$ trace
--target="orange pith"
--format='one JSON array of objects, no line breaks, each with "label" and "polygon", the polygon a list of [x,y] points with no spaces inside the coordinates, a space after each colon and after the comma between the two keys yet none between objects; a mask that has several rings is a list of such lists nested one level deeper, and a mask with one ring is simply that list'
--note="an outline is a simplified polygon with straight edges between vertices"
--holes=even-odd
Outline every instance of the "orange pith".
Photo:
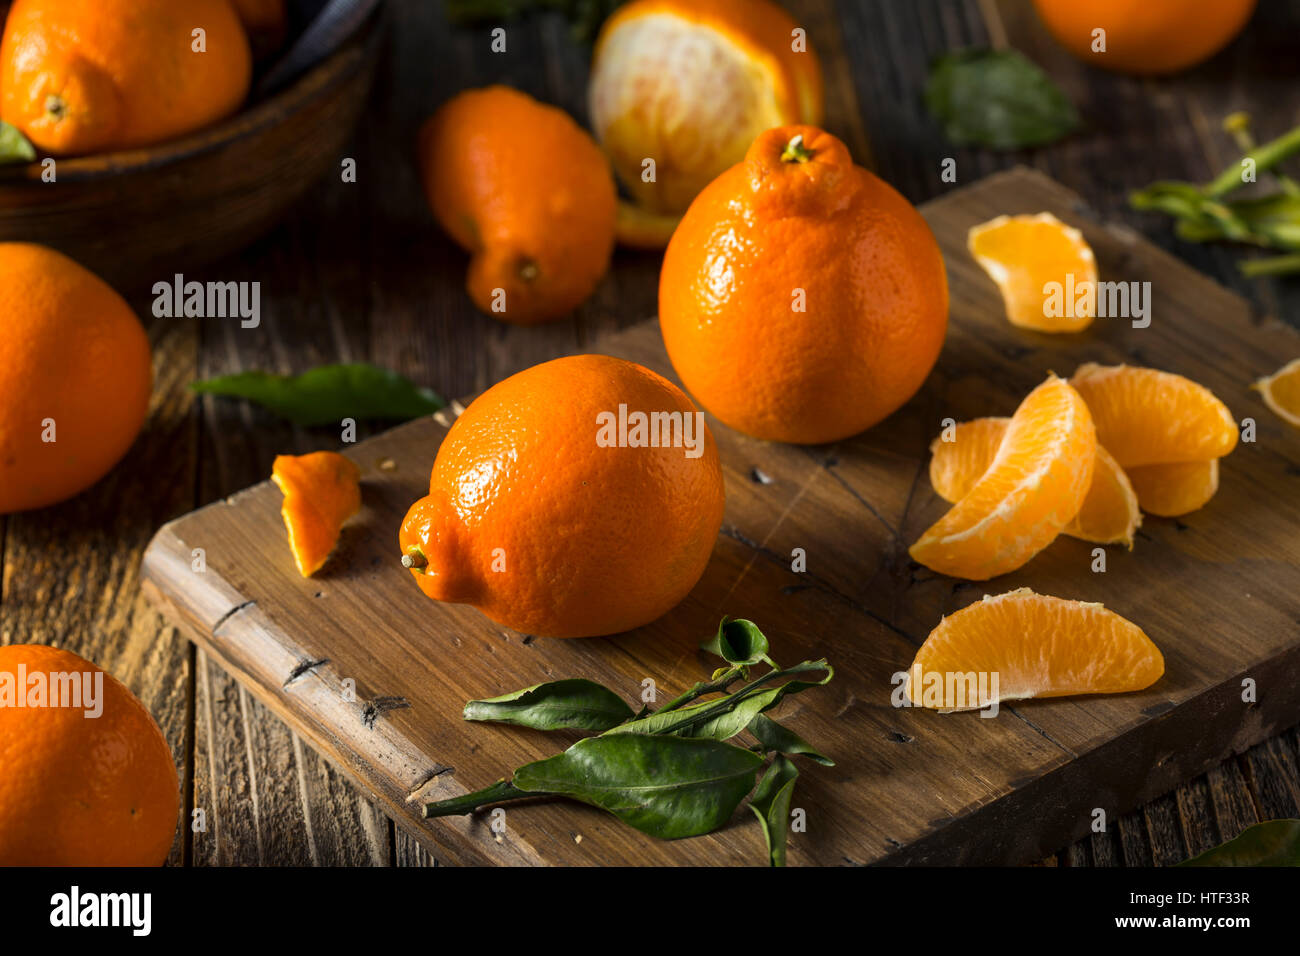
[{"label": "orange pith", "polygon": [[[1049,213],[1034,215],[1001,216],[971,228],[968,234],[968,250],[1000,289],[1009,321],[1020,327],[1048,332],[1078,332],[1090,325],[1095,315],[1097,272],[1095,257],[1079,230],[1068,226]],[[1053,282],[1059,290],[1049,309],[1049,297],[1044,288]]]},{"label": "orange pith", "polygon": [[[1151,686],[1165,671],[1161,652],[1139,627],[1099,604],[1062,599],[1023,589],[985,598],[943,619],[921,646],[908,673],[907,692],[912,704],[946,710],[980,708],[996,701],[1089,694],[1131,692]],[[964,683],[958,675],[986,675],[985,685]],[[998,678],[994,692],[992,674]]]},{"label": "orange pith", "polygon": [[[603,25],[593,52],[589,102],[592,127],[636,205],[651,213],[680,215],[711,180],[742,159],[751,141],[765,129],[792,123],[820,124],[822,117],[822,82],[819,61],[812,49],[794,50],[797,25],[779,6],[766,0],[636,0],[619,8]],[[655,161],[653,176],[648,178],[645,159]]]},{"label": "orange pith", "polygon": [[820,129],[795,126],[767,130],[754,141],[745,160],[718,177],[696,198],[674,233],[665,255],[659,285],[659,319],[668,354],[688,393],[726,424],[756,438],[806,444],[840,440],[877,424],[913,396],[931,371],[946,334],[948,301],[946,275],[939,247],[921,215],[889,185],[853,163],[843,142]]},{"label": "orange pith", "polygon": [[[247,97],[253,65],[247,35],[229,0],[15,0],[9,13],[0,50],[0,117],[22,130],[38,149],[56,155],[73,155],[146,146],[172,139],[209,125],[235,112]],[[196,30],[202,30],[203,50],[196,50]]]},{"label": "orange pith", "polygon": [[1197,510],[1205,505],[1217,491],[1219,483],[1219,460],[1212,460],[1157,465],[1133,466],[1126,470],[1142,510],[1163,517],[1177,517]]},{"label": "orange pith", "polygon": [[361,509],[360,470],[351,460],[335,452],[322,451],[300,456],[277,456],[273,464],[272,479],[283,493],[282,514],[288,533],[289,543],[299,574],[308,578],[322,567],[336,547],[344,522]]},{"label": "orange pith", "polygon": [[1122,467],[1210,460],[1230,453],[1238,441],[1237,427],[1228,409],[1208,389],[1182,376],[1153,369],[1123,365],[1105,366],[1089,363],[1078,368],[1070,382],[1087,403],[1096,424],[1098,439]]},{"label": "orange pith", "polygon": [[[579,355],[543,363],[502,381],[477,398],[457,420],[442,442],[430,477],[429,494],[412,504],[398,536],[401,553],[419,559],[411,574],[422,591],[435,600],[473,605],[497,623],[534,636],[579,637],[613,634],[644,625],[669,611],[691,590],[704,572],[721,524],[724,504],[723,480],[715,442],[691,401],[670,381],[635,363],[600,355]],[[673,422],[681,441],[646,445],[632,428],[633,412]],[[619,414],[627,409],[627,441],[611,445],[602,423]],[[687,426],[698,454],[687,447]]]},{"label": "orange pith", "polygon": [[588,298],[607,269],[614,244],[617,195],[608,162],[594,140],[565,112],[508,87],[496,86],[462,92],[440,107],[419,132],[419,165],[425,191],[436,220],[471,257],[465,285],[478,310],[507,323],[529,325],[561,319]]},{"label": "orange pith", "polygon": [[[1063,533],[1086,541],[1105,544],[1123,544],[1131,549],[1135,532],[1142,522],[1138,499],[1124,472],[1102,446],[1098,445],[1092,482],[1078,513],[1065,528]],[[981,477],[995,457],[1008,423],[1009,418],[982,418],[957,425],[950,442],[942,436],[931,443],[930,481],[937,494],[951,502],[959,501]]]},{"label": "orange pith", "polygon": [[[167,859],[177,827],[180,788],[171,749],[149,711],[125,686],[90,662],[68,651],[42,645],[0,645],[0,866],[159,866]],[[74,685],[92,692],[102,672],[102,692],[92,708],[84,697],[68,699]],[[37,685],[45,688],[42,698],[32,698]],[[22,693],[25,706],[18,706],[14,693]],[[24,673],[26,687],[18,685]]]},{"label": "orange pith", "polygon": [[1300,358],[1292,361],[1272,375],[1260,379],[1251,387],[1260,392],[1266,405],[1276,414],[1289,424],[1300,428]]},{"label": "orange pith", "polygon": [[1060,534],[1079,512],[1091,484],[1097,453],[1097,441],[1092,418],[1082,399],[1064,380],[1052,375],[1027,396],[1013,415],[993,461],[973,487],[908,550],[914,560],[939,573],[976,580],[984,580],[1019,568]]}]

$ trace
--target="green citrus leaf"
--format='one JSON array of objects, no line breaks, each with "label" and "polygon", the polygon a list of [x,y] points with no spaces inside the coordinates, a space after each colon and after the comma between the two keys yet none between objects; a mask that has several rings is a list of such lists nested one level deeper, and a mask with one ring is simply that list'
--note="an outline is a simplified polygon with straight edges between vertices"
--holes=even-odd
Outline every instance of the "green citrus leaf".
[{"label": "green citrus leaf", "polygon": [[567,679],[538,685],[495,698],[469,701],[464,710],[465,720],[499,722],[542,730],[575,729],[601,732],[617,726],[634,718],[634,712],[624,700],[608,688],[586,679]]},{"label": "green citrus leaf", "polygon": [[27,139],[17,128],[8,123],[0,121],[0,164],[11,163],[22,163],[34,161],[37,154],[31,143]]},{"label": "green citrus leaf", "polygon": [[732,665],[752,665],[764,661],[771,663],[768,657],[769,641],[752,621],[723,617],[715,635],[701,644],[701,649],[722,658]]},{"label": "green citrus leaf", "polygon": [[1204,867],[1216,866],[1291,867],[1300,866],[1300,819],[1283,819],[1259,823],[1248,828],[1234,839],[1179,864],[1183,866]]},{"label": "green citrus leaf", "polygon": [[431,414],[446,404],[434,391],[416,385],[397,373],[368,364],[356,363],[321,366],[295,376],[249,371],[192,383],[190,387],[196,392],[250,400],[298,425],[307,426],[337,424],[346,418],[358,419],[408,420]]},{"label": "green citrus leaf", "polygon": [[770,865],[774,867],[785,867],[790,808],[794,785],[799,775],[796,766],[783,755],[778,754],[760,780],[749,805],[759,820],[767,845]]},{"label": "green citrus leaf", "polygon": [[761,712],[753,717],[747,728],[759,742],[765,752],[773,752],[790,756],[805,756],[812,760],[825,766],[835,766],[834,760],[817,751],[797,734],[774,721]]},{"label": "green citrus leaf", "polygon": [[1080,127],[1078,112],[1058,87],[1041,69],[1014,50],[969,49],[944,55],[932,64],[924,98],[930,114],[943,124],[946,136],[958,145],[974,144],[999,149],[1013,149],[1050,144]]},{"label": "green citrus leaf", "polygon": [[557,794],[604,809],[640,831],[661,839],[674,839],[710,833],[725,824],[754,785],[762,759],[750,751],[714,740],[635,734],[620,734],[585,738],[560,755],[525,765],[515,772],[512,783],[515,788],[532,793]]}]

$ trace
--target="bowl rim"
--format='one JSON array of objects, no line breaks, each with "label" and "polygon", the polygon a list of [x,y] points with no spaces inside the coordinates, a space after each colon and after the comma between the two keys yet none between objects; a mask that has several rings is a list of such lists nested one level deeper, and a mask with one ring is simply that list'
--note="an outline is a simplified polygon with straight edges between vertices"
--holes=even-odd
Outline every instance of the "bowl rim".
[{"label": "bowl rim", "polygon": [[65,158],[43,157],[28,163],[0,166],[0,187],[17,187],[23,184],[48,185],[41,179],[44,158],[55,158],[58,182],[75,182],[109,178],[118,174],[146,171],[201,156],[255,135],[276,124],[285,116],[296,112],[307,103],[351,77],[377,43],[385,7],[381,3],[341,46],[281,91],[212,125],[176,139],[145,147]]}]

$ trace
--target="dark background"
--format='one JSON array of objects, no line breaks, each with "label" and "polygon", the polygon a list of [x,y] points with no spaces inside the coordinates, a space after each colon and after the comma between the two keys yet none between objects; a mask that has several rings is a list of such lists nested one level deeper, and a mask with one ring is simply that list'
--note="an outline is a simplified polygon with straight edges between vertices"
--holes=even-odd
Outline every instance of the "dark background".
[{"label": "dark background", "polygon": [[[268,477],[274,454],[338,447],[336,431],[297,429],[241,403],[194,399],[185,386],[197,378],[252,368],[289,372],[332,361],[369,361],[395,369],[449,397],[471,395],[523,367],[594,344],[598,335],[654,316],[659,256],[621,251],[594,297],[571,319],[538,329],[514,329],[475,312],[462,290],[466,257],[438,231],[423,200],[414,163],[415,129],[435,107],[459,89],[504,81],[584,118],[588,53],[557,15],[510,24],[506,55],[489,53],[488,27],[450,28],[438,0],[392,0],[390,40],[368,111],[348,153],[358,161],[359,183],[322,182],[286,222],[238,257],[208,268],[160,262],[159,276],[262,282],[263,318],[260,329],[241,329],[237,320],[152,320],[147,289],[130,296],[154,343],[156,390],[148,428],[125,462],[90,492],[54,509],[0,518],[0,642],[47,642],[79,651],[122,678],[157,716],[184,771],[185,806],[205,808],[209,832],[195,840],[186,827],[172,853],[175,864],[422,864],[430,858],[296,736],[170,627],[138,596],[139,553],[164,521]],[[827,74],[828,94],[856,104],[862,125],[833,131],[845,137],[856,157],[918,204],[952,187],[938,179],[941,158],[956,158],[960,186],[1015,163],[1037,167],[1079,193],[1094,215],[1130,226],[1248,298],[1260,320],[1300,321],[1300,279],[1244,280],[1235,269],[1241,250],[1178,242],[1165,219],[1128,210],[1126,193],[1158,179],[1208,180],[1240,155],[1219,122],[1232,110],[1249,110],[1261,142],[1300,123],[1300,2],[1264,0],[1243,35],[1215,59],[1173,79],[1143,80],[1088,69],[1065,54],[1036,22],[1029,0],[791,0],[787,3],[819,47],[841,45],[848,67]],[[1065,865],[1171,864],[1223,841],[1257,820],[1300,816],[1300,740],[1295,729],[1234,758],[1044,862]],[[1049,72],[1078,106],[1087,128],[1064,142],[1034,151],[1000,153],[952,147],[920,104],[928,62],[944,50],[983,45],[1013,45]]]}]

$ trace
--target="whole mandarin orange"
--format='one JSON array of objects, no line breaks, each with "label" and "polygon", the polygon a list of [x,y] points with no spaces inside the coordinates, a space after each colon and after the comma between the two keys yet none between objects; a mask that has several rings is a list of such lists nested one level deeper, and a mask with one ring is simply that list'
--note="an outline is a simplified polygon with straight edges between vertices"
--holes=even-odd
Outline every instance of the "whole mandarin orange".
[{"label": "whole mandarin orange", "polygon": [[[1231,42],[1247,23],[1256,5],[1256,0],[1214,0],[1211,4],[1194,0],[1088,0],[1033,0],[1039,16],[1056,40],[1076,57],[1094,66],[1138,75],[1175,73],[1205,61]],[[1105,50],[1096,49],[1102,37],[1095,31],[1104,30]]]},{"label": "whole mandarin orange", "polygon": [[664,340],[675,370],[692,396],[723,422],[754,437],[796,443],[821,443],[845,438],[878,423],[912,397],[932,369],[945,338],[948,304],[946,277],[938,245],[924,220],[902,196],[870,172],[854,165],[842,141],[816,127],[792,126],[767,130],[754,141],[745,160],[721,175],[692,203],[666,250],[659,287],[659,314]]},{"label": "whole mandarin orange", "polygon": [[[723,478],[714,439],[690,400],[670,381],[635,363],[600,355],[578,355],[540,364],[500,382],[475,400],[456,421],[442,442],[430,477],[429,494],[411,506],[400,531],[400,546],[420,590],[435,600],[474,605],[497,623],[538,636],[575,637],[614,634],[649,623],[675,607],[695,585],[708,563],[723,517]],[[656,424],[637,430],[637,414]]]},{"label": "whole mandarin orange", "polygon": [[[666,245],[672,229],[658,223],[666,215],[670,226],[708,182],[744,158],[748,146],[762,130],[785,124],[822,122],[823,84],[820,61],[798,24],[779,6],[766,0],[635,0],[617,9],[603,25],[594,49],[589,95],[592,127],[635,204],[621,209],[619,240],[633,245]],[[647,176],[646,159],[654,160],[653,176]]]},{"label": "whole mandarin orange", "polygon": [[203,128],[237,111],[247,95],[251,79],[251,55],[245,31],[229,0],[14,0],[0,45],[0,117],[20,129],[37,148],[55,155],[75,155],[153,145]]},{"label": "whole mandarin orange", "polygon": [[608,267],[614,241],[616,194],[608,163],[594,141],[565,112],[506,86],[465,91],[444,104],[422,127],[419,137],[419,163],[425,189],[435,217],[449,235],[472,255],[467,280],[467,291],[479,310],[509,323],[528,325],[562,318],[588,298]]},{"label": "whole mandarin orange", "polygon": [[152,382],[151,349],[145,331],[127,303],[103,281],[66,256],[40,245],[0,242],[0,416],[0,514],[38,508],[66,499],[93,485],[123,457],[135,439],[147,415]]},{"label": "whole mandarin orange", "polygon": [[[0,866],[157,866],[165,862],[173,842],[179,811],[179,782],[171,750],[153,717],[127,687],[92,663],[71,652],[42,645],[0,645]],[[103,674],[101,695],[94,688],[97,674]],[[46,689],[40,699],[35,696],[40,685]]]}]

